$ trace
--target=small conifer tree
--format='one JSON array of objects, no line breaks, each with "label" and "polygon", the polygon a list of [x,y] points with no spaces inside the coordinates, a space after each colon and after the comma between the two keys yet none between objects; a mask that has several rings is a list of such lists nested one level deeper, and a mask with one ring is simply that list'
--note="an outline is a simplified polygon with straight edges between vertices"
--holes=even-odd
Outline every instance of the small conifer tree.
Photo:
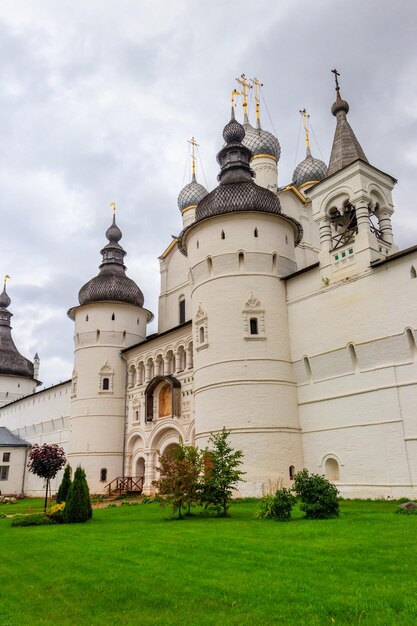
[{"label": "small conifer tree", "polygon": [[81,523],[85,522],[92,517],[92,509],[89,494],[89,490],[84,470],[79,465],[75,472],[73,481],[69,489],[64,514],[65,523]]},{"label": "small conifer tree", "polygon": [[68,494],[69,489],[71,485],[71,468],[68,464],[65,468],[64,474],[60,485],[58,491],[56,498],[56,502],[59,503],[66,502]]}]

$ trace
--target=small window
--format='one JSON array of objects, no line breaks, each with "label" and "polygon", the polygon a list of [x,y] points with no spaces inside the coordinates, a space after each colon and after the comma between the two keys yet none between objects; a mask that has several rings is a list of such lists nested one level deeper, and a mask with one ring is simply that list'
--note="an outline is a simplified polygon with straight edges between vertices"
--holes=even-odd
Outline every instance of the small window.
[{"label": "small window", "polygon": [[275,252],[272,256],[272,271],[275,272],[276,272],[277,268],[277,255]]},{"label": "small window", "polygon": [[113,322],[114,320],[115,322],[115,314],[113,313],[111,318]]},{"label": "small window", "polygon": [[209,257],[207,258],[207,262],[208,272],[211,277],[213,270],[213,262],[211,257]]},{"label": "small window", "polygon": [[196,248],[199,249],[199,241],[197,240],[196,244]]},{"label": "small window", "polygon": [[289,476],[290,480],[293,480],[295,476],[296,472],[295,471],[295,466],[293,465],[292,464],[289,468]]},{"label": "small window", "polygon": [[254,233],[254,237],[257,238],[258,236],[258,230],[259,229],[255,228]]},{"label": "small window", "polygon": [[102,468],[100,471],[100,481],[102,482],[106,482],[107,480],[107,468]]},{"label": "small window", "polygon": [[184,324],[186,320],[185,317],[185,298],[184,296],[180,296],[179,303],[179,324]]},{"label": "small window", "polygon": [[288,236],[286,233],[285,238],[285,243],[288,244]]},{"label": "small window", "polygon": [[140,319],[138,317],[137,319],[137,325],[141,324],[140,323]]},{"label": "small window", "polygon": [[7,453],[3,453],[3,462],[10,462],[10,454],[8,451]]},{"label": "small window", "polygon": [[250,318],[250,334],[253,335],[258,335],[258,319],[256,318]]},{"label": "small window", "polygon": [[413,280],[414,279],[417,277],[417,275],[416,271],[413,265],[410,270],[410,276]]},{"label": "small window", "polygon": [[85,320],[87,322],[89,321],[89,317],[87,314]]},{"label": "small window", "polygon": [[0,480],[8,480],[9,472],[9,466],[0,466]]},{"label": "small window", "polygon": [[238,260],[239,270],[242,270],[244,267],[244,254],[243,252],[239,252],[238,256]]},{"label": "small window", "polygon": [[138,421],[139,419],[139,412],[137,409],[135,412],[135,420]]},{"label": "small window", "polygon": [[105,390],[109,390],[109,378],[105,377],[102,381],[102,389]]},{"label": "small window", "polygon": [[201,326],[199,330],[199,336],[200,344],[203,344],[205,339],[205,330],[203,326]]},{"label": "small window", "polygon": [[224,240],[225,238],[225,234],[223,230],[221,232],[221,239]]}]

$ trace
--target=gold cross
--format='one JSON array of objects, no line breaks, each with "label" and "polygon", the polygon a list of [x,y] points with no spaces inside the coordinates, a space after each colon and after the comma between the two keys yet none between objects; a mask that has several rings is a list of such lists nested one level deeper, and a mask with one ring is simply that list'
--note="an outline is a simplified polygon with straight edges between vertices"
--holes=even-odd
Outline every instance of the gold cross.
[{"label": "gold cross", "polygon": [[310,116],[308,114],[305,108],[303,110],[299,110],[300,113],[303,117],[304,128],[305,132],[305,136],[306,148],[310,149],[309,137],[308,120]]},{"label": "gold cross", "polygon": [[194,137],[192,137],[191,140],[187,140],[189,141],[187,142],[191,144],[191,159],[192,171],[192,175],[194,178],[196,171],[196,155],[195,148],[199,146],[196,141]]},{"label": "gold cross", "polygon": [[114,215],[116,211],[116,204],[113,200],[109,205],[113,212]]},{"label": "gold cross", "polygon": [[247,80],[245,74],[241,74],[241,76],[235,79],[237,80],[237,81],[242,87],[243,105],[244,114],[246,115],[247,113],[247,89],[253,88]]},{"label": "gold cross", "polygon": [[256,105],[256,118],[259,122],[260,118],[260,114],[259,112],[260,106],[260,88],[264,85],[255,76],[251,81],[253,84],[254,90],[254,94]]},{"label": "gold cross", "polygon": [[235,96],[243,95],[240,92],[235,89],[232,91],[231,98],[232,108],[234,108],[234,104]]},{"label": "gold cross", "polygon": [[5,275],[4,278],[4,288],[6,285],[7,280],[11,278],[9,275]]}]

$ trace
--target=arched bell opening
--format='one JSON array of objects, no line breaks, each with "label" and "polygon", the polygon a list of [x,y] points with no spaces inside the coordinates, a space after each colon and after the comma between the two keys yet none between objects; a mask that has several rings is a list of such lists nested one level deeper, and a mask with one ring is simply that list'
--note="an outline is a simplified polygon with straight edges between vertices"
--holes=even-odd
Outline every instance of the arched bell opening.
[{"label": "arched bell opening", "polygon": [[145,392],[146,421],[153,421],[155,417],[169,417],[180,416],[181,396],[181,383],[174,377],[170,375],[163,376],[159,375],[152,379],[146,387]]}]

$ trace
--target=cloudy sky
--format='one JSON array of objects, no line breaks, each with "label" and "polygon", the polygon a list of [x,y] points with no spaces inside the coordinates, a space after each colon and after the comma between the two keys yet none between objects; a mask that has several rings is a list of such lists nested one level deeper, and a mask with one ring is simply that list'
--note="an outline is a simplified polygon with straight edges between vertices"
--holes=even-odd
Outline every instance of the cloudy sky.
[{"label": "cloudy sky", "polygon": [[[175,199],[183,184],[190,136],[196,136],[209,190],[216,185],[217,165],[214,158],[222,143],[221,131],[229,116],[230,93],[237,75],[258,76],[264,84],[263,127],[277,132],[282,148],[278,184],[290,182],[295,163],[304,158],[302,141],[297,147],[300,124],[299,108],[306,107],[312,116],[312,153],[328,162],[334,128],[330,107],[334,98],[333,67],[341,72],[342,95],[350,102],[349,120],[371,163],[396,177],[394,229],[401,248],[417,242],[414,193],[417,162],[417,4],[412,0],[314,0],[206,0],[2,0],[0,7],[0,165],[1,213],[0,274],[11,274],[8,291],[12,299],[14,338],[21,352],[30,358],[37,350],[41,358],[41,379],[48,385],[71,377],[73,324],[66,316],[67,309],[77,303],[78,289],[97,272],[105,231],[111,219],[110,202],[116,200],[129,274],[145,293],[145,305],[156,313],[159,284],[158,257],[182,226]],[[200,166],[199,181],[206,184]]]}]

